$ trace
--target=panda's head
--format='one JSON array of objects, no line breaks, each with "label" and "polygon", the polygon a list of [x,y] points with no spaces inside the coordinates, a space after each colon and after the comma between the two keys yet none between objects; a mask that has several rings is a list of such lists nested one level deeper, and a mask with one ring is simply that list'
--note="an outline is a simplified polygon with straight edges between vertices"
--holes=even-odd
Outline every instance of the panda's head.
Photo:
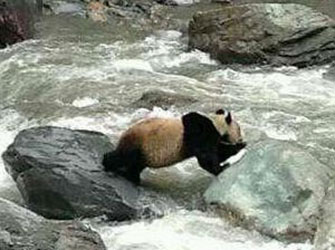
[{"label": "panda's head", "polygon": [[211,119],[216,129],[220,134],[220,143],[222,144],[233,145],[238,148],[241,149],[245,147],[246,143],[244,142],[239,124],[233,119],[231,113],[228,111],[223,109],[219,109],[212,115],[210,115],[210,119]]}]

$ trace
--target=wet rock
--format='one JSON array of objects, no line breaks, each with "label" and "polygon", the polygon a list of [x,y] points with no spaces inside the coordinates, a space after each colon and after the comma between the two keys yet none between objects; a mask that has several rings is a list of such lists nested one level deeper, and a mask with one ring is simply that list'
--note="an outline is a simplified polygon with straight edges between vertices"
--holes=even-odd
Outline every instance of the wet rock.
[{"label": "wet rock", "polygon": [[152,90],[144,93],[143,94],[141,98],[132,104],[137,108],[144,108],[151,109],[154,107],[160,107],[164,109],[168,109],[172,106],[178,107],[182,107],[190,105],[198,101],[196,99],[192,97],[179,94],[171,93],[166,92],[158,90]]},{"label": "wet rock", "polygon": [[107,23],[114,26],[123,25],[135,29],[136,34],[140,31],[151,33],[156,30],[161,29],[168,29],[179,30],[183,28],[185,22],[181,22],[174,17],[174,12],[172,7],[165,5],[159,4],[151,0],[110,0],[108,1],[101,2],[92,1],[87,4],[86,16],[90,19],[96,22]]},{"label": "wet rock", "polygon": [[320,163],[309,154],[297,147],[287,142],[277,142],[269,140],[255,145],[240,162],[224,171],[210,186],[205,193],[205,202],[217,205],[218,211],[235,223],[250,229],[255,229],[266,235],[282,240],[296,242],[303,242],[314,237],[320,205],[324,197],[330,180],[328,168]]},{"label": "wet rock", "polygon": [[151,9],[154,5],[152,1],[148,0],[111,0],[102,2],[96,1],[90,1],[87,6],[87,16],[92,20],[96,22],[106,22],[113,19],[117,18],[134,19],[134,22],[138,18],[149,18],[151,13]]},{"label": "wet rock", "polygon": [[87,17],[96,22],[105,22],[108,20],[107,13],[107,9],[105,5],[99,2],[90,2],[87,7]]},{"label": "wet rock", "polygon": [[210,53],[212,57],[217,59],[225,64],[237,63],[242,64],[271,64],[276,66],[283,65],[291,65],[299,67],[329,63],[335,58],[335,37],[334,20],[325,15],[313,10],[306,6],[294,4],[246,4],[244,5],[228,6],[223,8],[204,12],[198,12],[190,23],[189,28],[189,46],[192,50],[195,48]]},{"label": "wet rock", "polygon": [[37,215],[30,211],[15,204],[0,198],[0,250],[25,250],[29,249],[58,250],[104,250],[106,249],[99,235],[81,223],[79,222],[60,222],[47,220],[42,217]]},{"label": "wet rock", "polygon": [[46,14],[73,14],[84,15],[85,4],[80,0],[43,0],[43,13]]},{"label": "wet rock", "polygon": [[2,0],[0,3],[0,48],[3,48],[9,45],[29,39],[33,37],[34,27],[34,16],[37,12],[37,6],[34,1],[30,0]]},{"label": "wet rock", "polygon": [[323,73],[323,78],[331,81],[335,81],[335,64],[333,63],[329,69],[328,68],[327,72]]},{"label": "wet rock", "polygon": [[135,186],[124,179],[113,175],[107,175],[101,164],[103,155],[114,148],[107,136],[97,132],[78,130],[72,130],[55,127],[37,127],[21,131],[2,156],[7,170],[15,180],[22,195],[29,208],[35,212],[48,218],[59,219],[69,219],[79,217],[92,217],[106,214],[111,220],[124,220],[140,216],[143,211],[138,203],[139,191]]},{"label": "wet rock", "polygon": [[335,249],[335,186],[333,185],[329,189],[325,198],[322,205],[322,215],[319,222],[317,231],[314,243],[314,250],[331,250]]}]

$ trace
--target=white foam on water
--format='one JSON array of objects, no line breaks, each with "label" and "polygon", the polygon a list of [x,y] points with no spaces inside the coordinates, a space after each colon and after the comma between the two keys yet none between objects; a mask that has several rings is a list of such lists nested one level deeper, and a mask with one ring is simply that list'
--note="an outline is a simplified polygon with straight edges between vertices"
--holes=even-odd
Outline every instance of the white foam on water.
[{"label": "white foam on water", "polygon": [[182,35],[179,31],[160,31],[153,35],[148,37],[141,43],[139,45],[140,48],[145,51],[139,57],[143,59],[151,64],[153,68],[159,70],[159,69],[177,67],[187,63],[205,64],[212,65],[217,65],[216,61],[211,59],[208,53],[205,53],[198,50],[194,50],[187,52],[183,52],[187,49],[180,41]]},{"label": "white foam on water", "polygon": [[[18,113],[13,110],[5,110],[0,113],[0,155],[2,155],[10,144],[13,142],[15,137],[20,130],[30,127],[35,125],[33,121],[29,122],[18,114]],[[5,169],[5,164],[0,156],[0,197],[16,202],[21,203],[21,196],[17,189],[16,184],[12,178]]]},{"label": "white foam on water", "polygon": [[138,59],[119,59],[121,60],[116,60],[111,63],[111,66],[115,67],[116,70],[120,72],[121,71],[126,71],[135,70],[144,71],[153,72],[153,68],[151,67],[150,63],[144,60]]},{"label": "white foam on water", "polygon": [[121,130],[130,122],[130,118],[115,114],[110,114],[109,116],[101,117],[87,117],[81,116],[70,118],[61,118],[55,121],[51,121],[48,125],[54,126],[58,126],[67,128],[72,129],[80,129],[97,131],[108,135],[115,136],[120,133],[120,129]]},{"label": "white foam on water", "polygon": [[91,106],[99,103],[99,100],[89,97],[85,97],[83,98],[79,98],[75,99],[72,103],[73,106],[80,108]]},{"label": "white foam on water", "polygon": [[53,76],[57,79],[62,82],[77,79],[89,79],[97,82],[101,81],[102,82],[106,80],[111,77],[115,76],[115,69],[110,65],[106,63],[105,65],[103,64],[98,67],[94,65],[95,66],[88,66],[82,67],[63,65],[56,68],[52,65],[46,65],[40,69],[44,70],[42,69],[46,68],[49,72],[49,74]]},{"label": "white foam on water", "polygon": [[[15,136],[18,132],[19,128],[16,128],[16,126],[23,127],[25,126],[20,125],[21,122],[25,123],[24,119],[17,114],[16,112],[12,110],[7,110],[9,111],[0,113],[0,139],[1,137],[0,144],[0,156],[14,140]],[[0,158],[0,190],[7,187],[12,185],[13,181],[5,169],[4,163],[1,157]]]},{"label": "white foam on water", "polygon": [[297,137],[295,133],[293,131],[289,131],[285,128],[281,128],[277,129],[273,127],[269,127],[267,128],[263,128],[263,130],[269,138],[285,141],[297,141]]},{"label": "white foam on water", "polygon": [[71,129],[81,129],[92,130],[100,132],[109,135],[117,136],[119,135],[132,124],[143,119],[157,117],[166,117],[164,118],[172,117],[176,117],[180,114],[170,110],[164,110],[158,107],[155,107],[151,110],[145,109],[143,108],[135,110],[134,112],[130,114],[126,113],[122,114],[114,113],[111,112],[107,115],[99,117],[87,117],[81,116],[70,118],[61,118],[57,120],[49,122],[49,125],[56,126],[65,127]]},{"label": "white foam on water", "polygon": [[154,64],[154,67],[159,68],[163,66],[166,68],[178,67],[184,65],[182,64],[191,63],[205,64],[212,65],[216,65],[216,61],[212,60],[209,55],[205,53],[198,50],[192,50],[194,51],[186,52],[182,53],[177,56],[179,57],[169,55],[168,53],[165,55],[160,55],[159,57],[155,57],[154,55],[150,58],[148,59],[153,66]]},{"label": "white foam on water", "polygon": [[56,13],[54,14],[67,13],[74,13],[78,12],[83,11],[81,5],[74,3],[61,3],[60,5],[56,7],[54,11]]},{"label": "white foam on water", "polygon": [[[6,172],[4,163],[1,157],[0,158],[0,192],[1,194],[1,190],[6,189],[11,186],[13,185],[13,181],[9,174]],[[4,129],[2,128],[4,127],[0,126],[1,131],[0,138],[1,136],[0,147],[0,154],[2,154],[13,141],[15,136],[15,134],[14,133]]]},{"label": "white foam on water", "polygon": [[153,107],[152,111],[149,111],[144,118],[153,118],[157,117],[162,118],[175,118],[181,115],[181,114],[176,111],[172,110],[165,110],[159,107]]},{"label": "white foam on water", "polygon": [[230,89],[235,88],[245,92],[244,96],[250,93],[247,97],[251,99],[253,97],[262,100],[268,100],[270,103],[274,101],[280,101],[285,102],[289,101],[293,102],[299,100],[307,100],[317,102],[321,101],[326,104],[330,101],[335,99],[334,84],[322,78],[322,76],[325,71],[324,69],[313,69],[295,70],[288,68],[285,72],[283,68],[280,70],[275,70],[267,73],[261,72],[241,72],[228,68],[228,69],[216,71],[209,74],[207,80],[210,82],[222,82],[223,86]]},{"label": "white foam on water", "polygon": [[262,70],[258,71],[237,71],[230,68],[211,72],[207,77],[208,82],[214,84],[221,84],[224,91],[223,95],[232,102],[247,103],[248,107],[259,112],[251,111],[252,117],[246,117],[245,124],[262,131],[269,137],[278,140],[298,141],[302,133],[302,128],[312,123],[310,116],[327,109],[331,106],[335,108],[335,88],[333,83],[322,78],[323,73],[325,72],[325,68],[304,69],[300,70],[293,67],[281,67],[265,73]]},{"label": "white foam on water", "polygon": [[127,249],[150,250],[223,250],[246,250],[250,249],[255,250],[311,250],[312,246],[308,243],[304,244],[292,244],[286,245],[275,240],[266,239],[257,233],[233,227],[222,219],[195,210],[191,211],[180,210],[177,212],[173,212],[161,218],[149,222],[145,221],[134,222],[131,224],[112,226],[104,226],[96,228],[101,235],[106,245],[109,250],[123,250]]},{"label": "white foam on water", "polygon": [[177,3],[177,5],[189,5],[193,4],[198,3],[201,1],[199,0],[175,0],[173,1]]}]

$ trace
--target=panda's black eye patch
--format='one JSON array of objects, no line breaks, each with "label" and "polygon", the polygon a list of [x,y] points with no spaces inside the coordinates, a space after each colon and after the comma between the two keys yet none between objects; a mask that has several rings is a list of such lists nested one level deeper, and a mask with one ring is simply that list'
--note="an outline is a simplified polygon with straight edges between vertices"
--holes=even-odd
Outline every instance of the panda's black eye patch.
[{"label": "panda's black eye patch", "polygon": [[216,113],[217,115],[221,115],[225,114],[225,110],[221,109],[217,110]]}]

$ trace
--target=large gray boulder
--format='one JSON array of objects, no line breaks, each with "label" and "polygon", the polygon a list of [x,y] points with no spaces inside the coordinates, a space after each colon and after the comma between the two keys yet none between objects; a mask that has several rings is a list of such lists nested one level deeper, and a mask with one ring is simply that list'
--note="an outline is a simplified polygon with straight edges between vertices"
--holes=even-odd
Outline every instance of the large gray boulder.
[{"label": "large gray boulder", "polygon": [[21,131],[16,137],[14,141],[2,155],[7,170],[16,182],[25,201],[31,210],[48,218],[61,219],[69,219],[79,217],[92,217],[106,214],[111,220],[121,220],[130,219],[141,215],[143,210],[138,203],[140,194],[138,188],[131,183],[124,179],[105,172],[101,164],[104,154],[114,148],[107,136],[97,132],[78,130],[73,130],[55,127],[37,127]]},{"label": "large gray boulder", "polygon": [[79,222],[60,222],[47,220],[26,209],[15,204],[0,198],[0,250],[34,250],[38,249],[49,250],[104,250],[106,249],[99,235],[81,223]]},{"label": "large gray boulder", "polygon": [[292,65],[300,67],[323,64],[331,62],[335,57],[335,35],[334,22],[331,18],[308,7],[296,4],[246,4],[226,7],[210,11],[199,12],[195,15],[189,25],[189,47],[192,49],[198,49],[210,53],[212,57],[217,59],[224,64],[236,63],[243,64],[272,64],[276,66],[283,65]]},{"label": "large gray boulder", "polygon": [[321,202],[324,197],[330,180],[328,168],[320,163],[309,154],[297,147],[287,142],[278,142],[269,140],[255,145],[240,162],[223,172],[209,187],[204,196],[207,203],[218,205],[218,211],[229,218],[234,222],[247,228],[255,229],[266,235],[285,241],[303,242],[314,237]]},{"label": "large gray boulder", "polygon": [[139,99],[133,103],[133,106],[137,108],[144,108],[151,109],[154,107],[160,107],[164,109],[168,109],[172,107],[172,106],[177,107],[186,107],[197,102],[195,98],[176,93],[171,93],[159,90],[150,90],[148,91],[143,93],[143,94],[140,99]]},{"label": "large gray boulder", "polygon": [[34,29],[34,22],[36,19],[36,15],[38,11],[38,8],[42,1],[38,0],[2,0],[0,3],[0,48],[3,48],[9,45],[29,39],[33,37]]},{"label": "large gray boulder", "polygon": [[335,187],[333,184],[328,191],[322,205],[322,215],[319,222],[317,231],[314,243],[314,250],[331,250],[335,249]]}]

